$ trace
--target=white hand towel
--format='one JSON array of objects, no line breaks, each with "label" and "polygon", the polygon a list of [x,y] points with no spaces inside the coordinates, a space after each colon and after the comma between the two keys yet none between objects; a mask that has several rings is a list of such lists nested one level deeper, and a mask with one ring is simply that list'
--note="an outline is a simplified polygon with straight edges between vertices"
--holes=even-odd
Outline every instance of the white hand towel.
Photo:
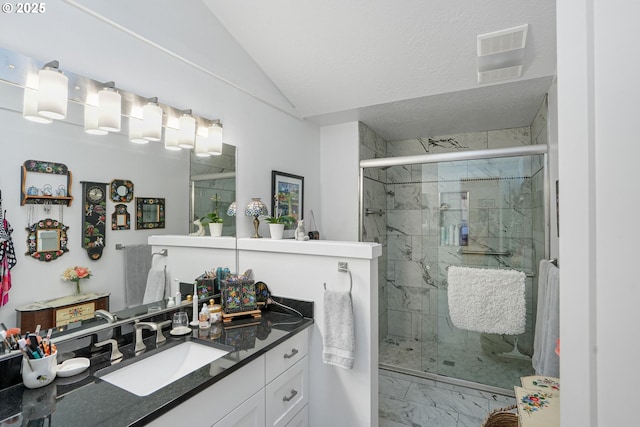
[{"label": "white hand towel", "polygon": [[162,301],[166,295],[166,288],[167,280],[166,267],[162,256],[153,256],[152,265],[149,271],[143,300],[143,304],[145,304]]},{"label": "white hand towel", "polygon": [[489,269],[449,266],[448,271],[448,300],[450,317],[454,325],[458,328],[480,332],[513,335],[524,333],[526,322],[525,287],[525,273],[513,270]]},{"label": "white hand towel", "polygon": [[539,265],[538,296],[537,307],[536,324],[534,338],[534,347],[532,359],[532,364],[536,374],[554,377],[559,377],[559,358],[555,352],[556,345],[556,341],[559,337],[559,269],[548,260],[542,260]]},{"label": "white hand towel", "polygon": [[323,350],[322,357],[324,363],[341,367],[345,369],[352,369],[354,362],[355,340],[354,323],[352,301],[350,292],[325,290],[324,295],[324,321]]}]

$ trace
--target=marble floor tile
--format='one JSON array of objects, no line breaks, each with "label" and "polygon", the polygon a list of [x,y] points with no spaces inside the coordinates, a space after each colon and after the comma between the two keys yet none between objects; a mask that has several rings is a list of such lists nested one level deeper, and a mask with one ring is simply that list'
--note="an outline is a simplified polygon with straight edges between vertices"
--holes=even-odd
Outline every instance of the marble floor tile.
[{"label": "marble floor tile", "polygon": [[407,400],[432,406],[451,412],[461,413],[469,416],[482,417],[488,412],[489,402],[486,398],[456,392],[437,387],[412,383],[407,392],[405,398]]},{"label": "marble floor tile", "polygon": [[379,378],[379,393],[400,398],[405,398],[407,392],[412,384],[412,382],[404,379],[396,378],[390,376],[380,375]]},{"label": "marble floor tile", "polygon": [[379,399],[379,416],[382,418],[416,427],[428,426],[449,427],[457,427],[458,413],[448,411],[431,406],[423,405],[413,402],[394,398],[382,395]]}]

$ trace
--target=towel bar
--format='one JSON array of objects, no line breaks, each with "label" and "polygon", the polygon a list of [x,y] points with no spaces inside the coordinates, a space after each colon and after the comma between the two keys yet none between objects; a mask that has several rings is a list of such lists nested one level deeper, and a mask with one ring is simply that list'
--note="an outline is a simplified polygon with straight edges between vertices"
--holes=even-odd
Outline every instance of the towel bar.
[{"label": "towel bar", "polygon": [[[347,272],[349,275],[350,282],[350,286],[349,293],[353,292],[352,291],[353,285],[353,280],[352,275],[349,269],[348,268],[348,263],[344,262],[338,262],[338,271],[341,272]],[[327,289],[326,285],[326,281],[323,285],[325,290]]]}]

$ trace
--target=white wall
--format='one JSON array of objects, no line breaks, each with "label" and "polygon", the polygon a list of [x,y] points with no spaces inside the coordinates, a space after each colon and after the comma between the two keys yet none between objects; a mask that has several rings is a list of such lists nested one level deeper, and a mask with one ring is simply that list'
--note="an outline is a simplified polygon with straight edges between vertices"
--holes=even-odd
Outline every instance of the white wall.
[{"label": "white wall", "polygon": [[[116,86],[149,97],[157,96],[160,102],[184,109],[191,108],[195,114],[223,120],[224,141],[238,147],[237,203],[242,209],[252,197],[261,197],[268,205],[271,197],[271,171],[276,170],[305,176],[305,219],[314,210],[316,221],[320,223],[320,132],[317,127],[281,111],[214,77],[207,69],[223,70],[229,66],[228,75],[244,61],[245,52],[235,52],[230,37],[221,40],[220,46],[205,44],[199,28],[187,28],[180,39],[144,41],[118,25],[138,24],[124,20],[119,24],[106,21],[83,11],[62,0],[51,0],[46,3],[47,11],[40,15],[23,16],[15,14],[3,15],[0,27],[0,46],[43,62],[58,59],[61,68],[100,81],[115,80]],[[168,200],[166,234],[188,233],[180,224],[185,224],[188,210],[188,177],[182,186],[162,148],[151,145],[140,147],[126,146],[124,153],[139,152],[142,158],[128,157],[96,136],[85,136],[69,139],[62,133],[56,138],[41,138],[36,145],[27,142],[36,137],[40,128],[16,115],[9,120],[19,126],[11,138],[5,137],[6,120],[2,121],[3,132],[0,183],[9,217],[16,230],[13,237],[16,242],[26,241],[26,211],[18,205],[19,167],[28,158],[66,163],[74,174],[74,192],[80,190],[79,182],[85,180],[109,181],[115,177],[134,181],[136,195],[172,195],[174,185],[184,188],[182,198]],[[15,323],[15,305],[68,294],[71,288],[59,279],[60,273],[71,264],[88,264],[88,258],[80,251],[76,233],[80,228],[79,192],[72,208],[65,209],[65,220],[70,226],[71,251],[57,261],[42,263],[26,259],[19,247],[18,265],[12,270],[14,287],[10,293],[10,305],[0,308],[0,320],[9,326]],[[122,309],[123,295],[117,295],[115,290],[121,286],[122,267],[109,261],[123,256],[110,249],[100,261],[90,263],[96,274],[89,280],[96,289],[102,281],[112,283],[112,309]],[[180,19],[185,13],[180,3],[164,0],[162,4],[162,19]],[[156,2],[121,2],[119,9],[125,17],[128,11],[139,13],[141,8],[159,7]],[[253,229],[251,218],[242,215],[237,218],[237,236],[249,236]],[[145,242],[150,232],[132,230],[120,243]],[[170,53],[173,48],[194,53],[192,58],[180,58]],[[251,85],[266,85],[268,79],[246,76]],[[112,246],[122,236],[108,230],[108,247]],[[218,35],[226,32],[212,16],[212,25]],[[260,233],[269,235],[265,223]],[[86,163],[91,159],[98,159],[97,163]],[[248,66],[239,72],[248,73]],[[9,142],[18,142],[9,149]]]},{"label": "white wall", "polygon": [[321,198],[323,202],[320,209],[322,219],[320,230],[322,239],[346,241],[358,241],[359,219],[359,202],[358,198],[359,178],[359,134],[357,121],[349,123],[321,128],[320,162],[321,168]]},{"label": "white wall", "polygon": [[640,146],[636,140],[637,103],[640,93],[637,77],[640,73],[639,51],[626,41],[637,32],[637,17],[640,13],[640,3],[623,1],[601,2],[583,0],[557,3],[558,67],[558,109],[561,235],[560,243],[561,327],[562,426],[607,426],[625,425],[637,418],[635,391],[639,378],[634,340],[640,320],[638,305],[640,298],[636,267],[638,251],[634,225],[640,206],[637,183],[634,177],[640,152]]},{"label": "white wall", "polygon": [[[335,426],[374,427],[378,425],[378,302],[377,259],[381,253],[381,246],[373,243],[320,242],[272,241],[268,239],[241,239],[237,242],[240,272],[251,268],[257,280],[264,281],[274,295],[300,299],[314,302],[314,324],[310,329],[309,361],[310,365],[309,425],[313,427]],[[325,331],[324,325],[325,311],[323,282],[330,290],[349,290],[349,280],[346,273],[338,271],[338,262],[347,262],[353,277],[353,288],[352,293],[355,330],[355,357],[353,369],[347,370],[322,363],[322,338]],[[367,256],[355,256],[364,250],[374,254]]]}]

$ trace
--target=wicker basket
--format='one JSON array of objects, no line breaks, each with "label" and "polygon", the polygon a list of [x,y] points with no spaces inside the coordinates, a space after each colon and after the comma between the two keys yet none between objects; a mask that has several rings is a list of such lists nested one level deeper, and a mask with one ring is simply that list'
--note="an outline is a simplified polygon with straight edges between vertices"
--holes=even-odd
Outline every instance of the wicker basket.
[{"label": "wicker basket", "polygon": [[488,416],[483,423],[481,427],[518,427],[519,425],[518,415],[510,411],[516,408],[516,405],[512,405],[504,408],[494,409]]}]

